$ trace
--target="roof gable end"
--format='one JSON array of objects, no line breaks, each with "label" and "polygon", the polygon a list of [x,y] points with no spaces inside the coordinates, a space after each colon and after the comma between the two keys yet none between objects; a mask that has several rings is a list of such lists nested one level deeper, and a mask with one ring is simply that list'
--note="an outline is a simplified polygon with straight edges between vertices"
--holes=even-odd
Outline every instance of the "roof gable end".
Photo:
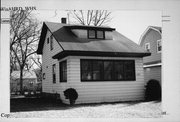
[{"label": "roof gable end", "polygon": [[144,38],[149,31],[153,30],[157,32],[161,35],[162,31],[161,33],[161,27],[153,26],[148,26],[147,28],[141,36],[138,44],[141,45],[143,41]]}]

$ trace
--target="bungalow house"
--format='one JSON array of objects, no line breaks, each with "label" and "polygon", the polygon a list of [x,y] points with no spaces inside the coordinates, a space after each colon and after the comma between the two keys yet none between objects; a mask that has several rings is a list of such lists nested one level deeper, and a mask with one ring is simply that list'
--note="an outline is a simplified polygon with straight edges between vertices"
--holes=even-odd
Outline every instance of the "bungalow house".
[{"label": "bungalow house", "polygon": [[142,35],[139,42],[140,46],[146,50],[147,51],[151,53],[151,56],[144,57],[143,60],[144,74],[145,82],[147,82],[151,80],[152,79],[157,80],[161,85],[161,49],[162,51],[161,42],[161,27],[151,26],[149,26]]},{"label": "bungalow house", "polygon": [[37,51],[37,53],[42,55],[42,71],[43,75],[42,86],[42,92],[47,93],[53,94],[58,93],[63,103],[69,104],[69,100],[65,98],[64,91],[69,88],[73,88],[77,91],[78,95],[78,99],[76,100],[76,104],[87,103],[110,102],[121,101],[125,101],[144,100],[144,82],[143,61],[143,57],[151,54],[144,51],[144,49],[121,34],[116,31],[115,28],[105,27],[86,26],[78,25],[73,25],[62,23],[44,22],[42,28],[40,39]]}]

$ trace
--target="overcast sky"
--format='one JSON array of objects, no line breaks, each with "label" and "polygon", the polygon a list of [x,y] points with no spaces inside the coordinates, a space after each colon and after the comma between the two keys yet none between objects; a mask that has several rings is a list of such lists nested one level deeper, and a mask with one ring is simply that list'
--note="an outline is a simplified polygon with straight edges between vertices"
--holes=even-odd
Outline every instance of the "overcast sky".
[{"label": "overcast sky", "polygon": [[[136,11],[112,11],[112,15],[111,13],[112,20],[109,24],[110,27],[115,28],[116,28],[116,30],[125,36],[133,41],[138,44],[140,37],[144,31],[145,31],[148,26],[157,26],[162,27],[161,16],[161,11],[140,11],[134,10]],[[58,10],[59,11],[50,11],[44,10],[46,11],[35,11],[36,13],[36,17],[41,21],[60,22],[62,17],[67,17],[67,12]]]}]

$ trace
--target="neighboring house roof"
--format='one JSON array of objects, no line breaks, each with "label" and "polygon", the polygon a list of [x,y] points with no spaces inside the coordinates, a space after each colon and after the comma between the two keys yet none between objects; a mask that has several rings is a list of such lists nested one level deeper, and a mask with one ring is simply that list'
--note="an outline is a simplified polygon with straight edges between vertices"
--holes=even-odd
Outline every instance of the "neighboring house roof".
[{"label": "neighboring house roof", "polygon": [[155,26],[149,26],[154,29],[155,29],[161,33],[162,33],[161,27]]},{"label": "neighboring house roof", "polygon": [[139,44],[140,46],[145,37],[147,33],[151,30],[157,31],[160,35],[162,34],[162,30],[161,27],[155,26],[148,26],[147,28],[141,36],[139,42]]},{"label": "neighboring house roof", "polygon": [[[104,55],[109,56],[128,56],[141,57],[146,56],[151,54],[146,52],[145,53],[144,49],[132,41],[116,31],[115,30],[114,28],[104,27],[87,26],[75,25],[71,25],[59,23],[45,22],[44,21],[43,25],[37,52],[38,54],[42,54],[43,46],[45,39],[46,34],[48,29],[51,32],[55,39],[61,47],[64,50],[52,57],[55,58],[64,57],[68,55],[87,55],[100,56],[104,54]],[[106,40],[82,38],[77,38],[76,35],[69,29],[94,29],[101,30],[112,31],[113,40]]]},{"label": "neighboring house roof", "polygon": [[[36,79],[37,78],[35,72],[31,71],[23,71],[23,79]],[[20,77],[20,71],[13,71],[11,74],[12,79],[19,79]]]}]

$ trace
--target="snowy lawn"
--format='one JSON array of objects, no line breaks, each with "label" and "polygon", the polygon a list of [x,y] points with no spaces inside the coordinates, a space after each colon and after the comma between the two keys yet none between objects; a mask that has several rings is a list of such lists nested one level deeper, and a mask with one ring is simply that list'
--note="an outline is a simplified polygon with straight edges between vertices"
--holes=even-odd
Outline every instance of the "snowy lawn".
[{"label": "snowy lawn", "polygon": [[40,118],[160,118],[161,116],[161,102],[156,101],[146,102],[131,102],[111,103],[93,104],[79,105],[71,106],[65,105],[56,101],[49,101],[33,99],[31,98],[32,99],[24,100],[20,100],[22,99],[16,100],[11,100],[11,113],[10,117],[13,118],[34,118],[32,117]]}]

